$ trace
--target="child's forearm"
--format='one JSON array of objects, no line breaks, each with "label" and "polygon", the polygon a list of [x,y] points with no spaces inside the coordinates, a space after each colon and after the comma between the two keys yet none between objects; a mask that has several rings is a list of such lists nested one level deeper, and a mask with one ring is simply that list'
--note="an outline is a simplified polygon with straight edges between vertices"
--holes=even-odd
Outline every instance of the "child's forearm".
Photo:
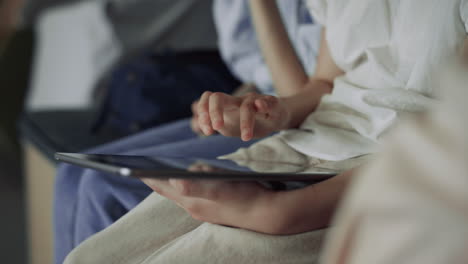
[{"label": "child's forearm", "polygon": [[308,77],[296,53],[287,33],[275,0],[250,0],[250,7],[254,25],[261,49],[267,65],[270,71],[276,91],[279,96],[290,96],[295,94],[301,90],[308,81]]},{"label": "child's forearm", "polygon": [[333,84],[329,82],[312,78],[304,87],[302,91],[293,96],[287,97],[282,98],[282,99],[288,110],[289,115],[288,120],[285,127],[281,128],[283,129],[298,128],[308,115],[314,111],[320,102],[322,96],[326,94],[331,93]]},{"label": "child's forearm", "polygon": [[350,180],[354,171],[354,169],[342,173],[328,180],[305,188],[292,191],[286,191],[274,196],[273,200],[269,202],[277,206],[271,210],[271,217],[276,220],[272,229],[269,233],[280,235],[296,234],[323,228],[329,226],[331,220]]},{"label": "child's forearm", "polygon": [[297,94],[283,98],[289,113],[289,119],[286,126],[282,129],[294,128],[298,127],[310,113],[314,111],[320,102],[322,96],[332,91],[333,87],[333,83],[336,78],[344,74],[344,72],[337,66],[332,57],[330,52],[326,38],[326,29],[323,29],[322,33],[320,49],[317,59],[317,67],[313,77],[308,78],[302,89]]}]

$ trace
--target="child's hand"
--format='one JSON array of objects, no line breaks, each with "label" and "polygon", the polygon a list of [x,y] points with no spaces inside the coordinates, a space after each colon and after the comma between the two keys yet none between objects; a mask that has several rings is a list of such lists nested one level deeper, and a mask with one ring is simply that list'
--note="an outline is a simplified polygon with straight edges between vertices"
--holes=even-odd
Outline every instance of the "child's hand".
[{"label": "child's hand", "polygon": [[203,133],[199,125],[198,118],[198,101],[194,101],[191,106],[192,113],[191,124],[191,128],[193,132],[197,134],[202,135]]},{"label": "child's hand", "polygon": [[[142,178],[143,182],[156,192],[173,201],[188,212],[194,219],[215,224],[236,227],[263,233],[275,235],[289,235],[301,233],[326,227],[329,223],[337,205],[353,174],[354,169],[342,173],[325,181],[300,189],[289,191],[273,191],[265,188],[257,182],[233,182],[221,180],[189,180],[175,179],[165,180],[150,178]],[[212,168],[195,165],[191,169],[205,171]]]},{"label": "child's hand", "polygon": [[210,181],[206,180],[165,180],[145,178],[143,181],[152,189],[159,194],[173,201],[179,206],[185,210],[195,219],[200,221],[246,229],[264,233],[273,234],[279,231],[277,226],[281,226],[279,211],[274,205],[274,199],[281,200],[276,196],[280,194],[266,189],[258,183],[254,182],[234,182],[214,180]]},{"label": "child's hand", "polygon": [[276,97],[254,93],[250,93],[241,97],[237,97],[222,93],[205,92],[202,96],[198,103],[198,122],[201,129],[205,135],[210,135],[217,131],[223,135],[230,136],[240,137],[245,141],[260,137],[266,136],[271,133],[285,128],[289,121],[290,114],[282,100]]}]

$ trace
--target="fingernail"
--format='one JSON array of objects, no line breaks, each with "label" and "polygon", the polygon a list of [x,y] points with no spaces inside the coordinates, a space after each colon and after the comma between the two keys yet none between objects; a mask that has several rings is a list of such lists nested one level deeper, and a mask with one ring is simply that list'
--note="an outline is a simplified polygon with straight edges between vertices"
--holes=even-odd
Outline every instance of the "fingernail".
[{"label": "fingernail", "polygon": [[250,136],[250,131],[248,129],[244,129],[242,132],[242,138],[244,141],[248,141]]}]

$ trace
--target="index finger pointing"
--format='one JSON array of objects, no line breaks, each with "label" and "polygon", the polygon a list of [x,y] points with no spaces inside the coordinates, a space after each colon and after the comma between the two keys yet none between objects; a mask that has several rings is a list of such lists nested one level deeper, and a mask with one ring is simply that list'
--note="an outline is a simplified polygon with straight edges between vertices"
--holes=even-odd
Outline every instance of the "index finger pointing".
[{"label": "index finger pointing", "polygon": [[209,101],[212,94],[213,93],[208,91],[204,93],[203,94],[198,103],[198,120],[200,127],[206,136],[207,135],[211,135],[213,132],[211,121],[209,114]]},{"label": "index finger pointing", "polygon": [[240,110],[240,122],[241,136],[242,140],[247,141],[248,141],[253,138],[253,134],[255,122],[255,116],[256,112],[254,108],[254,104],[255,98],[253,97],[247,97],[243,102],[241,105]]},{"label": "index finger pointing", "polygon": [[224,125],[223,108],[223,104],[225,100],[224,94],[220,93],[215,93],[210,96],[209,103],[209,112],[213,128],[217,130],[221,129]]}]

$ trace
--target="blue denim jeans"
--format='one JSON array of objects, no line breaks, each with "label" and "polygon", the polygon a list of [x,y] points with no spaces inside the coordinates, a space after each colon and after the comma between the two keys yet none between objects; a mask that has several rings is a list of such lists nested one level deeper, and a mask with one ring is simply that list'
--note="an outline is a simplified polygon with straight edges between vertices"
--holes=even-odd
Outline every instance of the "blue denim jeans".
[{"label": "blue denim jeans", "polygon": [[[153,191],[137,179],[118,177],[94,170],[86,169],[63,163],[59,167],[55,185],[54,208],[54,237],[55,263],[62,263],[68,253],[80,243],[92,235],[102,230],[117,220],[138,204]],[[86,152],[100,154],[157,155],[196,157],[209,159],[232,152],[241,147],[247,147],[254,142],[244,142],[237,138],[230,138],[219,135],[201,138],[192,132],[189,119],[179,121],[157,127],[106,145],[101,146]]]}]

